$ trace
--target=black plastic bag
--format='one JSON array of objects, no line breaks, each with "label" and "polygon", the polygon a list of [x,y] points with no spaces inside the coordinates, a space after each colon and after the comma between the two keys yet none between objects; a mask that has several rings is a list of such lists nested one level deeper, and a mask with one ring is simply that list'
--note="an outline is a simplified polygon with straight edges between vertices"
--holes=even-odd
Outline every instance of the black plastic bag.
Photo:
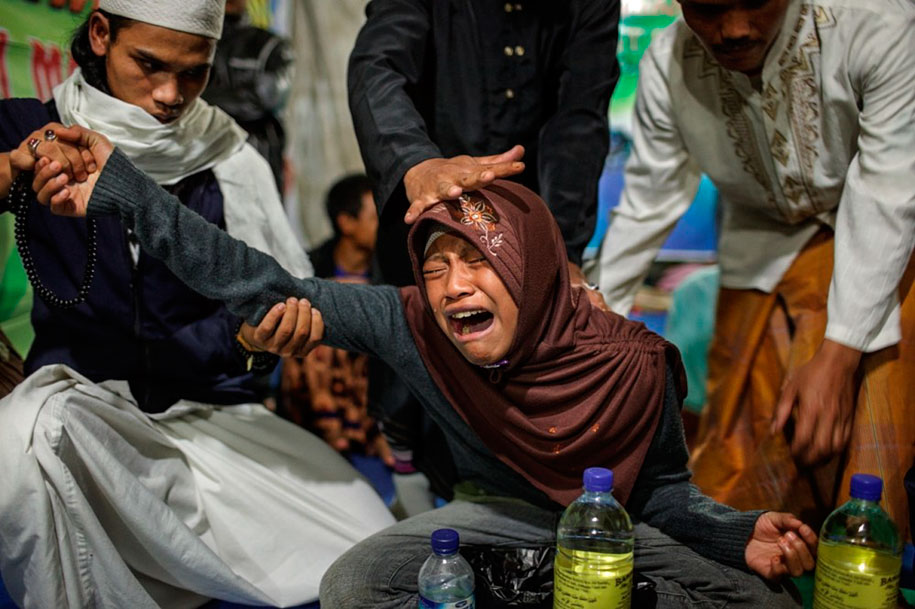
[{"label": "black plastic bag", "polygon": [[[477,609],[523,608],[528,609],[553,609],[553,564],[556,546],[543,544],[537,545],[518,543],[496,546],[482,545],[462,545],[460,552],[473,568],[475,575],[475,596]],[[635,572],[633,582],[632,608],[649,609],[656,606],[655,583]]]}]

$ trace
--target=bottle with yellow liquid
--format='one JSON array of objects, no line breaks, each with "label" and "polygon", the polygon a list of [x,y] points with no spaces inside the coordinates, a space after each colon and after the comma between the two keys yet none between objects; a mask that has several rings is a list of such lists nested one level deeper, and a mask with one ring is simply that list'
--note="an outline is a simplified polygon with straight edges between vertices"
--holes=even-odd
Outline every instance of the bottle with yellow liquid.
[{"label": "bottle with yellow liquid", "polygon": [[818,544],[814,596],[814,609],[896,609],[902,560],[902,544],[896,526],[879,504],[883,484],[881,478],[865,474],[856,474],[851,477],[850,500],[832,513],[822,527]]},{"label": "bottle with yellow liquid", "polygon": [[634,537],[631,521],[625,510],[612,496],[613,472],[604,468],[589,468],[583,473],[584,493],[567,507],[560,520],[557,533],[557,549],[554,567],[554,609],[628,609],[631,605]]}]

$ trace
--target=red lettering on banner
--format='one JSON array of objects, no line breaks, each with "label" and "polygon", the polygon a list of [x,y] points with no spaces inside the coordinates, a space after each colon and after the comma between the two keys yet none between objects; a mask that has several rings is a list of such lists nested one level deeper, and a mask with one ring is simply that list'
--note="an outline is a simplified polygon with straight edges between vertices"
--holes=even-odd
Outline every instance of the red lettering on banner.
[{"label": "red lettering on banner", "polygon": [[11,94],[9,82],[9,75],[6,58],[6,49],[9,38],[8,31],[0,28],[0,99],[11,98]]},{"label": "red lettering on banner", "polygon": [[32,48],[31,63],[33,82],[37,98],[43,101],[50,99],[54,87],[62,81],[62,58],[60,49],[57,45],[50,43],[46,45],[33,38],[30,42]]},{"label": "red lettering on banner", "polygon": [[[69,10],[74,13],[79,13],[83,11],[87,0],[50,0],[50,4],[52,8],[61,8],[68,4]],[[94,10],[98,8],[99,0],[93,0],[92,5],[92,9]]]}]

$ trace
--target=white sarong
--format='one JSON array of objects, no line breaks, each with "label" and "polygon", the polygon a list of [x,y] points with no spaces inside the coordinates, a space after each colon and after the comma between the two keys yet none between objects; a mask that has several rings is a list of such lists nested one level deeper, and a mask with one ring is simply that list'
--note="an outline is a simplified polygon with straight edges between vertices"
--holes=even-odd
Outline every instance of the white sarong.
[{"label": "white sarong", "polygon": [[254,404],[217,407],[182,400],[160,415],[148,415],[137,408],[123,383],[93,383],[64,365],[40,368],[0,402],[0,572],[12,598],[24,608],[106,607],[140,609],[148,607],[194,607],[211,597],[240,603],[285,606],[316,600],[320,578],[330,564],[352,545],[395,521],[373,489],[347,462],[320,439]]}]

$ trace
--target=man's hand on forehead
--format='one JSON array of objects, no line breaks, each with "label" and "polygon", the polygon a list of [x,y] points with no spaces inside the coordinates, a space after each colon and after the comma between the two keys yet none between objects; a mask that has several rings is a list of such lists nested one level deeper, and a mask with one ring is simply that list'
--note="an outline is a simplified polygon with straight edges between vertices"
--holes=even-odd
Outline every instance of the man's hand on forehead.
[{"label": "man's hand on forehead", "polygon": [[524,148],[518,145],[505,152],[495,155],[475,157],[463,155],[447,159],[443,158],[427,159],[408,170],[404,177],[404,185],[410,206],[404,218],[408,224],[413,223],[420,214],[440,201],[455,199],[464,192],[481,188],[500,178],[504,178],[521,173],[525,166],[521,160],[524,155]]}]

